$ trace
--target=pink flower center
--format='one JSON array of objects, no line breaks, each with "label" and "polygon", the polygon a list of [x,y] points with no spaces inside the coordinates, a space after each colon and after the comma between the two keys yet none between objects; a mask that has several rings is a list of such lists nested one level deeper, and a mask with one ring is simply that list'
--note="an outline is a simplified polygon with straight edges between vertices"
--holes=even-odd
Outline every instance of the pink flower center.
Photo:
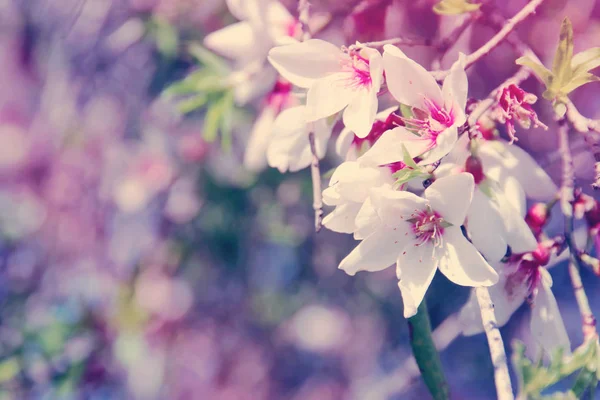
[{"label": "pink flower center", "polygon": [[429,99],[425,99],[424,102],[426,108],[425,110],[413,109],[413,118],[404,118],[403,120],[407,128],[415,132],[422,137],[429,138],[434,141],[440,133],[454,124],[455,119],[451,112],[433,102]]},{"label": "pink flower center", "polygon": [[342,71],[350,73],[346,83],[348,87],[357,89],[362,88],[370,88],[372,81],[370,73],[369,60],[355,53],[349,55],[349,58],[345,58],[342,62]]},{"label": "pink flower center", "polygon": [[512,256],[512,262],[516,264],[516,269],[513,273],[509,275],[505,283],[505,291],[511,297],[516,295],[519,288],[526,284],[527,294],[530,300],[536,295],[538,287],[542,280],[541,269],[550,261],[550,249],[544,245],[540,243],[535,251],[531,253],[520,254]]},{"label": "pink flower center", "polygon": [[429,208],[418,211],[412,214],[410,219],[408,221],[412,223],[412,229],[418,242],[417,246],[422,245],[428,242],[432,242],[436,247],[441,245],[443,243],[444,221],[442,217],[437,213]]}]

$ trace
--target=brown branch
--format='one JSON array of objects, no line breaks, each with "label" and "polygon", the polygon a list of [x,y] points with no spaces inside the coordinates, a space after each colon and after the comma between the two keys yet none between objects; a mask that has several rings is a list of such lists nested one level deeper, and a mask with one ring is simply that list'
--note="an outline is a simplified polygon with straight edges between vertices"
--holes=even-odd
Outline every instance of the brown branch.
[{"label": "brown branch", "polygon": [[582,265],[579,251],[573,237],[574,223],[573,207],[575,178],[574,173],[573,161],[569,146],[569,126],[566,119],[562,118],[559,122],[559,149],[563,162],[563,179],[560,192],[561,194],[561,204],[565,218],[565,239],[570,253],[568,269],[573,289],[582,319],[582,329],[585,341],[592,338],[597,338],[596,321],[589,304],[579,271]]},{"label": "brown branch", "polygon": [[491,357],[494,368],[494,377],[498,400],[513,400],[514,398],[507,362],[507,359],[502,338],[497,324],[493,304],[490,297],[489,292],[487,287],[477,287],[475,290],[481,313],[484,328],[488,342]]}]

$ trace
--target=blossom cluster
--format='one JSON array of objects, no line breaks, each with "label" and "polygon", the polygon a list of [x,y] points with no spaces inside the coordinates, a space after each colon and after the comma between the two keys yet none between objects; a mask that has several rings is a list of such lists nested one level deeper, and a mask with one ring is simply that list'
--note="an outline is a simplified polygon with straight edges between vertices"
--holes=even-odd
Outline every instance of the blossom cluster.
[{"label": "blossom cluster", "polygon": [[[362,43],[339,47],[325,40],[301,37],[302,27],[290,14],[277,12],[281,6],[277,1],[250,1],[244,3],[249,9],[242,13],[235,2],[228,2],[231,13],[243,21],[207,36],[205,43],[209,48],[236,61],[245,60],[241,72],[247,71],[249,58],[254,65],[253,74],[272,74],[275,81],[262,105],[246,149],[245,161],[248,168],[259,171],[267,164],[283,172],[304,169],[324,157],[331,137],[337,126],[343,126],[334,148],[342,161],[334,170],[322,197],[324,203],[335,208],[321,221],[331,231],[350,234],[361,242],[339,263],[339,268],[352,276],[359,271],[380,271],[394,264],[407,319],[414,316],[437,270],[455,284],[472,287],[490,286],[500,325],[526,300],[532,307],[531,332],[547,355],[557,348],[570,349],[570,343],[551,289],[552,280],[546,269],[551,257],[558,253],[555,243],[546,241],[539,231],[546,221],[536,227],[526,217],[526,201],[551,202],[559,190],[552,180],[527,152],[512,143],[516,138],[515,121],[525,128],[545,127],[531,106],[538,98],[512,83],[503,87],[489,116],[472,123],[467,122],[469,86],[465,70],[466,56],[461,53],[449,69],[440,85],[436,77],[394,45],[386,44],[382,49]],[[474,293],[460,314],[466,335],[484,331]],[[252,42],[231,53],[240,43],[234,30],[243,28],[253,33],[246,36]],[[494,120],[507,126],[508,142],[493,133]],[[235,85],[236,92],[256,83],[256,76],[247,75]],[[272,26],[287,28],[275,32],[264,29]]]}]

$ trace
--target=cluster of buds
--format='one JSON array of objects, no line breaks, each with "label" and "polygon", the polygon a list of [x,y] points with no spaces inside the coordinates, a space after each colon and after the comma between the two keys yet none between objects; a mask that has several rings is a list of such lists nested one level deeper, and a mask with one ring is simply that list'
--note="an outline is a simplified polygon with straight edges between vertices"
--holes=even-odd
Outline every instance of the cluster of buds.
[{"label": "cluster of buds", "polygon": [[537,101],[537,96],[531,93],[526,92],[515,84],[510,84],[502,89],[497,99],[497,105],[493,113],[496,120],[506,125],[508,134],[512,142],[516,141],[515,120],[522,128],[529,129],[533,123],[533,127],[541,127],[547,130],[547,126],[540,121],[537,116],[531,105]]}]

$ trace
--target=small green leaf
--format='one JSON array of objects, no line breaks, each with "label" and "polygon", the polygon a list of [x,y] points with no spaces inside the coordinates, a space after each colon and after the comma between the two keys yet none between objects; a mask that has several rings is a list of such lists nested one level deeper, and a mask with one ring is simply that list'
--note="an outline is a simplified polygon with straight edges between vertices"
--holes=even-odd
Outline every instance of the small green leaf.
[{"label": "small green leaf", "polygon": [[177,107],[182,114],[186,114],[195,111],[199,109],[207,103],[207,96],[200,94],[181,101],[177,105]]},{"label": "small green leaf", "polygon": [[0,362],[0,383],[5,383],[9,381],[15,377],[20,371],[20,365],[18,360],[15,356],[4,360]]},{"label": "small green leaf", "polygon": [[222,74],[226,74],[229,69],[225,61],[195,41],[188,44],[187,49],[190,54],[199,61],[202,65],[216,73]]},{"label": "small green leaf", "polygon": [[458,15],[479,10],[481,4],[476,3],[472,3],[467,0],[441,0],[440,2],[434,5],[433,10],[436,13],[442,15]]},{"label": "small green leaf", "polygon": [[564,93],[564,96],[568,94],[579,87],[585,84],[592,82],[600,81],[600,78],[590,73],[586,72],[572,79],[565,85],[561,89],[561,93]]},{"label": "small green leaf", "polygon": [[555,55],[552,68],[553,80],[561,84],[565,83],[570,79],[571,69],[571,64],[573,57],[573,32],[571,23],[569,19],[565,18],[562,23],[560,31],[559,42]]},{"label": "small green leaf", "polygon": [[597,47],[588,49],[577,54],[573,57],[572,62],[573,71],[574,75],[578,75],[582,72],[588,72],[596,67],[600,66],[600,47]]},{"label": "small green leaf", "polygon": [[152,22],[154,26],[152,30],[155,38],[158,51],[165,57],[172,58],[176,56],[178,52],[179,38],[177,29],[166,20],[159,18],[154,18]]},{"label": "small green leaf", "polygon": [[412,169],[417,169],[419,168],[410,154],[404,145],[402,145],[403,155],[403,163],[405,164]]},{"label": "small green leaf", "polygon": [[407,105],[403,104],[400,104],[400,112],[403,118],[413,118],[413,112],[411,107]]},{"label": "small green leaf", "polygon": [[516,60],[516,64],[524,66],[529,68],[543,81],[546,86],[548,86],[552,77],[552,72],[542,65],[532,60],[529,57],[525,56]]}]

